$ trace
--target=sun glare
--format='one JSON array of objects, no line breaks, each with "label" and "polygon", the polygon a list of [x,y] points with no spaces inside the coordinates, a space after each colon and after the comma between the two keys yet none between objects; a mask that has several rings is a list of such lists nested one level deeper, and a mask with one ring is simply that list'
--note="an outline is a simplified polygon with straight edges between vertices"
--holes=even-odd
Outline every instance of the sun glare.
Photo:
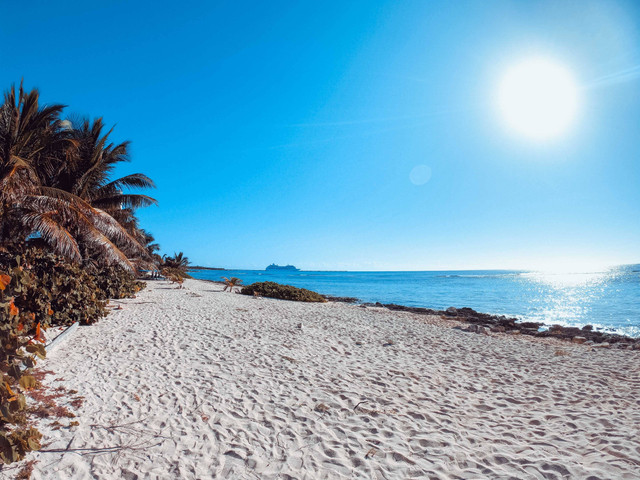
[{"label": "sun glare", "polygon": [[499,89],[498,96],[499,107],[506,123],[510,128],[527,137],[538,140],[548,139],[559,136],[567,130],[575,117],[578,105],[578,89],[570,71],[561,65],[545,58],[534,58],[519,63],[506,72]]}]

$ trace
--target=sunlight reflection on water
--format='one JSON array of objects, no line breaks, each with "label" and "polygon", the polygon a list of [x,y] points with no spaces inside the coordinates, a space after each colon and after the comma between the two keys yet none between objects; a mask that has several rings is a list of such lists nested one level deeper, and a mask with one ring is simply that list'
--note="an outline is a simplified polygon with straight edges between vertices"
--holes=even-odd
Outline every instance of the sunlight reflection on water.
[{"label": "sunlight reflection on water", "polygon": [[[615,293],[620,293],[615,284],[620,281],[622,277],[631,273],[628,268],[615,267],[605,271],[593,272],[564,273],[554,272],[536,272],[524,273],[520,275],[524,283],[529,283],[531,289],[535,291],[536,300],[526,315],[528,319],[548,324],[558,324],[566,326],[582,326],[588,323],[599,329],[614,329],[623,333],[636,336],[640,333],[638,326],[628,325],[632,319],[617,319],[623,322],[602,321],[604,316],[603,307],[608,307],[611,315],[620,307],[612,302]],[[630,297],[623,299],[624,303],[634,301],[633,297],[637,298],[637,290]]]},{"label": "sunlight reflection on water", "polygon": [[571,287],[578,287],[600,283],[606,280],[608,276],[611,276],[612,272],[584,273],[555,273],[533,272],[521,274],[524,277],[528,277],[533,281],[549,285],[559,289]]}]

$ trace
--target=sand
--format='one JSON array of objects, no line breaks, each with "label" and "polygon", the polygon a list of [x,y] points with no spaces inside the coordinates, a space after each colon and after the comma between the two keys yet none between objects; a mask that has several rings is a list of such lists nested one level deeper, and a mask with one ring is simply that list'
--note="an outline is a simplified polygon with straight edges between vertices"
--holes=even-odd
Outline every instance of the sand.
[{"label": "sand", "polygon": [[85,401],[75,412],[78,426],[53,430],[51,418],[38,421],[47,446],[27,458],[37,460],[32,479],[230,478],[235,479],[399,478],[640,479],[640,352],[595,348],[552,340],[542,340],[502,334],[480,335],[454,329],[455,322],[419,315],[337,303],[305,304],[224,293],[220,285],[192,280],[181,290],[165,281],[154,281],[134,299],[118,301],[123,307],[93,326],[79,328],[68,341],[51,353],[41,368],[55,372],[43,381],[51,390],[62,386],[76,391]]}]

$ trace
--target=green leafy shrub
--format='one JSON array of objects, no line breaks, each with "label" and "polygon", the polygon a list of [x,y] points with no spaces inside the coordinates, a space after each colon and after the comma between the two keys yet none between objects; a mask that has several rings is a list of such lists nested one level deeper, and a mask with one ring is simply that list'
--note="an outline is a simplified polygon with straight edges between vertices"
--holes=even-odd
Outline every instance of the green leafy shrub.
[{"label": "green leafy shrub", "polygon": [[33,247],[12,260],[14,267],[28,271],[33,275],[34,281],[23,289],[15,300],[16,306],[27,311],[34,313],[36,320],[45,325],[70,325],[77,321],[83,324],[92,324],[106,315],[106,304],[104,295],[100,291],[94,277],[88,269],[68,262],[57,255]]},{"label": "green leafy shrub", "polygon": [[0,252],[0,463],[9,463],[22,459],[27,452],[40,448],[41,434],[35,429],[26,427],[26,400],[23,392],[36,386],[36,379],[30,374],[38,358],[45,358],[43,329],[50,325],[67,325],[78,321],[84,324],[91,324],[106,315],[105,303],[106,298],[117,298],[130,297],[146,285],[121,268],[107,267],[97,270],[69,263],[60,257],[37,248],[30,248],[21,250],[19,256]]},{"label": "green leafy shrub", "polygon": [[33,388],[36,384],[36,380],[31,374],[31,369],[36,365],[36,357],[45,358],[44,340],[41,334],[41,323],[36,323],[34,313],[17,307],[15,301],[26,290],[36,278],[23,268],[18,266],[9,271],[13,276],[0,271],[0,370],[2,377],[0,381],[0,463],[10,463],[21,459],[26,452],[39,449],[41,435],[35,428],[26,428],[26,401],[23,391]]},{"label": "green leafy shrub", "polygon": [[[37,280],[31,270],[22,266],[20,256],[12,257],[12,262],[5,263],[5,257],[0,262],[0,270],[11,279],[5,293],[5,308],[8,308],[8,302],[10,303],[21,312],[20,317],[21,331],[24,333],[33,330],[38,323],[45,327],[51,324],[51,315],[53,312],[51,308],[51,297],[43,290],[40,295],[34,296],[32,292],[37,290]],[[3,317],[3,325],[7,324],[8,320]]]},{"label": "green leafy shrub", "polygon": [[283,285],[273,282],[260,282],[243,287],[240,293],[247,295],[256,295],[286,300],[309,302],[327,302],[320,294],[309,290],[287,285]]},{"label": "green leafy shrub", "polygon": [[146,287],[146,283],[141,281],[136,280],[134,275],[117,266],[110,266],[99,269],[95,275],[95,282],[98,288],[101,299],[113,299],[130,298],[134,296],[137,292]]},{"label": "green leafy shrub", "polygon": [[13,287],[15,306],[24,312],[28,312],[33,319],[31,323],[40,323],[44,326],[57,325],[70,325],[77,321],[83,324],[92,324],[106,315],[106,301],[111,298],[130,298],[147,285],[143,282],[137,281],[133,275],[119,267],[85,268],[77,264],[70,263],[55,254],[36,248],[28,248],[19,255],[0,254],[0,269],[9,273],[14,278]]}]

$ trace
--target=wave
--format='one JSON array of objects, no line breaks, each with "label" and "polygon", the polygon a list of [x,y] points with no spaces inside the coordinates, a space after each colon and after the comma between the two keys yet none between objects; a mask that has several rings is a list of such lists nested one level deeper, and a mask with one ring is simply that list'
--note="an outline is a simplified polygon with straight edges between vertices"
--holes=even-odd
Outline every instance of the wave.
[{"label": "wave", "polygon": [[516,273],[511,273],[489,274],[452,274],[438,275],[434,278],[502,278],[515,277],[520,276],[525,274],[521,272]]}]

